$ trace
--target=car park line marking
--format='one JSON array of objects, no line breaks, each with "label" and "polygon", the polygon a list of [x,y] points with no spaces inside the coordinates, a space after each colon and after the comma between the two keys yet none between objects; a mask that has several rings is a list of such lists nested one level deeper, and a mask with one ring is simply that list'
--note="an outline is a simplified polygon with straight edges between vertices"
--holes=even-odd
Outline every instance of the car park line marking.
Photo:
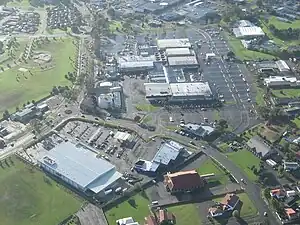
[{"label": "car park line marking", "polygon": [[226,78],[225,79],[226,84],[228,82]]},{"label": "car park line marking", "polygon": [[227,82],[227,87],[230,88],[229,84]]},{"label": "car park line marking", "polygon": [[234,95],[232,94],[233,99],[237,102],[237,101]]},{"label": "car park line marking", "polygon": [[246,109],[245,105],[243,103],[243,108]]}]

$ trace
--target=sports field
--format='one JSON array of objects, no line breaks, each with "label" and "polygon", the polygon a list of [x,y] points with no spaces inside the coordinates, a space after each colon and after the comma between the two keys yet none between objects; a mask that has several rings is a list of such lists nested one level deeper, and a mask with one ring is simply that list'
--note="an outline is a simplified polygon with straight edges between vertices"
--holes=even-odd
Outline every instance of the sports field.
[{"label": "sports field", "polygon": [[47,177],[41,172],[22,162],[16,158],[12,157],[11,159],[3,160],[0,165],[0,209],[0,216],[1,220],[0,224],[7,225],[52,225],[57,224],[69,216],[73,214],[80,208],[82,201],[71,193],[66,191],[54,181]]},{"label": "sports field", "polygon": [[[0,113],[7,109],[11,112],[14,112],[16,107],[22,105],[28,101],[37,100],[47,96],[50,92],[53,86],[61,86],[70,85],[69,81],[65,79],[65,74],[74,71],[74,66],[76,55],[76,49],[72,38],[63,38],[65,39],[50,40],[50,42],[42,44],[41,46],[34,49],[34,51],[42,51],[51,54],[51,62],[47,63],[47,68],[44,65],[40,66],[29,61],[27,62],[0,73]],[[28,70],[26,72],[19,72],[20,68]]]}]

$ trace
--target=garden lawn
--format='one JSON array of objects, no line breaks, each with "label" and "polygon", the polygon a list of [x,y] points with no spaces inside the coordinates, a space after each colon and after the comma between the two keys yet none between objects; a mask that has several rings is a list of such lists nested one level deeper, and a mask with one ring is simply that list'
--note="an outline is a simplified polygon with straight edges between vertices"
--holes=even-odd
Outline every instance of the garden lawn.
[{"label": "garden lawn", "polygon": [[69,216],[73,214],[80,208],[82,201],[74,195],[66,191],[54,181],[47,177],[43,173],[13,157],[11,159],[7,159],[5,163],[3,159],[2,161],[0,169],[0,196],[1,194],[0,203],[1,210],[0,212],[1,224],[10,225],[50,225],[57,224]]},{"label": "garden lawn", "polygon": [[[61,86],[70,85],[69,81],[65,79],[65,74],[75,71],[69,58],[70,56],[75,63],[76,53],[75,46],[70,38],[55,41],[53,40],[48,44],[46,44],[40,48],[36,49],[36,51],[46,51],[52,54],[52,61],[51,63],[52,67],[47,70],[41,70],[37,65],[33,68],[30,63],[10,69],[0,74],[0,113],[7,109],[11,112],[15,111],[16,106],[20,106],[27,102],[27,101],[38,100],[47,96],[51,91],[53,86]],[[32,75],[28,72],[23,73],[17,70],[20,68],[27,68],[31,71]],[[20,81],[17,81],[17,73]]]},{"label": "garden lawn", "polygon": [[257,180],[257,176],[255,175],[251,169],[252,166],[255,166],[258,170],[260,163],[260,159],[255,156],[250,152],[246,150],[239,150],[239,151],[227,154],[227,157],[232,161],[239,167],[240,167],[243,172],[247,175],[249,179],[253,181]]},{"label": "garden lawn", "polygon": [[229,145],[226,143],[222,143],[217,146],[222,152],[226,153],[228,151]]},{"label": "garden lawn", "polygon": [[214,173],[215,175],[214,177],[207,179],[208,184],[210,187],[228,183],[229,178],[219,165],[210,159],[207,159],[197,170],[197,172],[201,175]]},{"label": "garden lawn", "polygon": [[183,205],[170,207],[169,206],[168,211],[173,213],[175,215],[176,219],[176,224],[181,225],[198,225],[202,224],[200,216],[196,206],[193,204],[186,204],[188,205]]},{"label": "garden lawn", "polygon": [[114,225],[116,224],[116,220],[127,217],[132,217],[133,219],[141,224],[143,224],[145,220],[144,219],[146,216],[150,214],[149,208],[148,206],[150,203],[148,198],[142,194],[137,194],[129,199],[129,200],[125,201],[118,205],[105,212],[106,217],[109,225]]},{"label": "garden lawn", "polygon": [[300,127],[300,117],[295,118],[293,121],[292,119],[293,124],[294,122],[299,130]]}]

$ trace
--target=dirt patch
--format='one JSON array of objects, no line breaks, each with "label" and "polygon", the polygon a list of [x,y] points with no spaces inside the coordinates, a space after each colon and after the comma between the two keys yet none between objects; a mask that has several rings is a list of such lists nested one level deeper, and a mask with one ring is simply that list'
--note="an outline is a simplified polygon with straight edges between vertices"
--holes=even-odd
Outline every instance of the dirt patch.
[{"label": "dirt patch", "polygon": [[[7,109],[9,109],[18,104],[21,101],[18,99],[22,98],[23,94],[22,92],[16,92],[12,93],[8,93],[4,95],[0,95],[0,113],[4,112]],[[14,108],[13,110],[15,110]]]}]

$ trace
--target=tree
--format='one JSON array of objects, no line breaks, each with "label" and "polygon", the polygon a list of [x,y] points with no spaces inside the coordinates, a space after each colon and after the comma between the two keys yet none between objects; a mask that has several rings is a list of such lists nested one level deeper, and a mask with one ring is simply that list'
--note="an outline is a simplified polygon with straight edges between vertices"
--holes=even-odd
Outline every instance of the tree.
[{"label": "tree", "polygon": [[3,117],[4,119],[8,119],[10,115],[8,110],[5,110],[3,113]]},{"label": "tree", "polygon": [[218,123],[221,128],[224,128],[222,129],[228,128],[228,125],[226,120],[222,119],[220,119]]},{"label": "tree", "polygon": [[30,121],[30,124],[34,132],[39,134],[40,132],[41,134],[41,129],[42,125],[40,121],[38,119],[34,119]]},{"label": "tree", "polygon": [[235,218],[239,218],[240,216],[240,212],[238,210],[234,210],[232,214]]},{"label": "tree", "polygon": [[282,174],[284,170],[285,169],[281,166],[279,166],[278,169],[279,174]]},{"label": "tree", "polygon": [[263,7],[263,3],[262,0],[257,0],[256,3],[259,8],[262,8]]},{"label": "tree", "polygon": [[271,195],[270,197],[270,188],[266,188],[265,190],[264,188],[264,194],[265,198],[270,199]]}]

